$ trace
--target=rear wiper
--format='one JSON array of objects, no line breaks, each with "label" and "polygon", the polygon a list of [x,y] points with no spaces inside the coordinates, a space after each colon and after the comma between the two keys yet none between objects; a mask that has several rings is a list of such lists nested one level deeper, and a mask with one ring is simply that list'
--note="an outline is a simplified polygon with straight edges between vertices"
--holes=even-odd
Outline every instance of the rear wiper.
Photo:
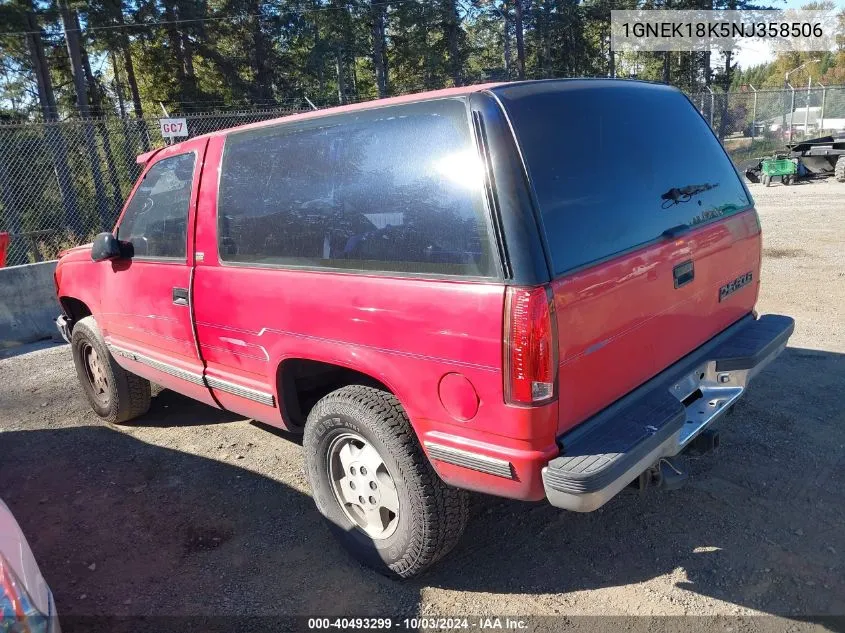
[{"label": "rear wiper", "polygon": [[716,188],[718,184],[703,183],[703,184],[688,185],[680,188],[672,188],[660,196],[663,201],[662,208],[666,209],[679,204],[687,202],[694,196],[700,193]]}]

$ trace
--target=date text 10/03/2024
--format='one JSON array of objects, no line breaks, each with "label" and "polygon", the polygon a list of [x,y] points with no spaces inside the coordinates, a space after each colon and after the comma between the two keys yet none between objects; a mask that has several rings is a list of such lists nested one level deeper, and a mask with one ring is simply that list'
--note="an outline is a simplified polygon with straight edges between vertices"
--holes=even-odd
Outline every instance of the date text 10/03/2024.
[{"label": "date text 10/03/2024", "polygon": [[517,630],[526,629],[528,625],[526,619],[510,616],[501,617],[474,616],[470,617],[420,617],[396,619],[390,618],[308,618],[308,630],[389,630],[393,629],[408,630],[465,630],[469,629],[490,630]]}]

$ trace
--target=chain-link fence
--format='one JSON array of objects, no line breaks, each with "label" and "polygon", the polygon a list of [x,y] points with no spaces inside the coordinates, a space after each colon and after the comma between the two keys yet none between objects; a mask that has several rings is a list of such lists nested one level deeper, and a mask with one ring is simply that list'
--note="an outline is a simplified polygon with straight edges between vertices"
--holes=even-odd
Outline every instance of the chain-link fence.
[{"label": "chain-link fence", "polygon": [[[10,234],[6,265],[11,266],[55,258],[61,250],[90,241],[96,233],[113,228],[126,197],[140,173],[142,167],[135,162],[137,155],[164,144],[158,119],[145,120],[108,118],[50,123],[0,124],[0,233]],[[193,136],[288,114],[294,110],[273,109],[242,112],[186,115],[189,136]]]},{"label": "chain-link fence", "polygon": [[787,143],[837,132],[845,129],[845,86],[816,86],[811,87],[764,90],[748,87],[742,91],[729,93],[707,92],[692,95],[691,99],[729,150],[746,147],[772,150]]},{"label": "chain-link fence", "polygon": [[[158,118],[145,120],[109,118],[103,119],[54,123],[0,124],[0,233],[11,234],[5,265],[12,266],[56,257],[60,250],[89,241],[96,233],[113,227],[124,200],[142,169],[136,162],[136,155],[163,145]],[[747,90],[729,93],[707,92],[691,95],[692,100],[736,160],[769,154],[787,142],[845,129],[845,86],[776,90]],[[241,112],[186,115],[188,132],[192,136],[289,114],[294,110],[273,109]]]}]

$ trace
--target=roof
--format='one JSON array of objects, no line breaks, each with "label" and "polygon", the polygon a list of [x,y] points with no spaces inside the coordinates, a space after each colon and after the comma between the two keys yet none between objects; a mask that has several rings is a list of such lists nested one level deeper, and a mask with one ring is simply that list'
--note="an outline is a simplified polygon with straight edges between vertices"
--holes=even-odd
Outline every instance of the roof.
[{"label": "roof", "polygon": [[[487,90],[499,89],[542,90],[551,84],[564,85],[569,89],[578,89],[588,86],[604,85],[649,84],[659,88],[677,90],[669,86],[637,80],[598,78],[571,78],[563,79],[532,80],[517,82],[492,82],[423,92],[304,112],[229,128],[193,137],[184,141],[225,136],[232,132],[256,129],[283,123],[309,120],[339,114],[442,98],[457,97]],[[137,157],[137,163],[144,164],[160,150],[153,150]],[[178,148],[179,143],[168,146],[172,148]],[[497,94],[505,91],[497,90]]]},{"label": "roof", "polygon": [[[293,114],[216,131],[194,137],[186,140],[224,136],[234,131],[241,131],[269,126],[285,122],[301,121],[339,114],[434,99],[462,96],[500,86],[501,82],[472,85],[429,91],[351,104]],[[143,157],[148,160],[156,152],[149,152],[138,157],[139,163]],[[177,143],[169,147],[179,146]]]}]

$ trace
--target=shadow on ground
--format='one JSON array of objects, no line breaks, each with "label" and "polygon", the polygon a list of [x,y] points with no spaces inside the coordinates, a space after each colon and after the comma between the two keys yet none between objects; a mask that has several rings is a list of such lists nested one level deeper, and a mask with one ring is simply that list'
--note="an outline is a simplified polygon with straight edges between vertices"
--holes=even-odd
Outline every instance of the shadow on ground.
[{"label": "shadow on ground", "polygon": [[[475,496],[468,532],[453,554],[421,579],[403,583],[386,579],[349,561],[321,524],[301,473],[262,473],[137,440],[130,430],[93,426],[0,433],[0,492],[28,536],[62,614],[228,614],[232,615],[349,614],[414,614],[427,587],[468,592],[549,595],[545,610],[566,613],[565,595],[576,591],[632,585],[665,576],[665,583],[697,595],[791,617],[845,613],[845,503],[843,499],[845,431],[842,414],[830,394],[842,391],[845,356],[789,348],[768,373],[759,376],[748,397],[724,423],[720,454],[695,460],[691,485],[672,493],[625,493],[594,514],[561,512],[543,503],[532,504]],[[190,425],[193,419],[228,421],[230,415],[163,391],[140,426]],[[655,601],[655,611],[678,609],[668,590]],[[452,600],[465,612],[472,599]]]},{"label": "shadow on ground", "polygon": [[4,347],[0,346],[0,360],[9,359],[19,355],[24,354],[43,349],[47,349],[68,344],[63,341],[59,341],[49,339],[27,344],[17,345],[9,347]]}]

